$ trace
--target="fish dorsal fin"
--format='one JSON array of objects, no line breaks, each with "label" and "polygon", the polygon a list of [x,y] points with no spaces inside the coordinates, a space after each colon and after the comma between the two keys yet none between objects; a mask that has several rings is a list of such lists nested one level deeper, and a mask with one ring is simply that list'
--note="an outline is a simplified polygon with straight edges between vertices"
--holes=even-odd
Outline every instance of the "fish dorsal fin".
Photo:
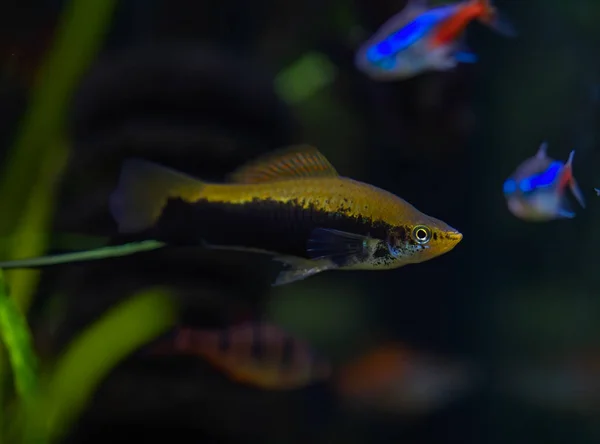
[{"label": "fish dorsal fin", "polygon": [[230,174],[227,178],[228,182],[239,183],[252,184],[306,177],[331,177],[338,176],[338,173],[324,155],[319,152],[317,148],[309,145],[294,145],[266,155],[241,167]]},{"label": "fish dorsal fin", "polygon": [[539,159],[545,159],[548,157],[547,154],[548,143],[545,141],[543,142],[542,142],[536,153],[535,157]]}]

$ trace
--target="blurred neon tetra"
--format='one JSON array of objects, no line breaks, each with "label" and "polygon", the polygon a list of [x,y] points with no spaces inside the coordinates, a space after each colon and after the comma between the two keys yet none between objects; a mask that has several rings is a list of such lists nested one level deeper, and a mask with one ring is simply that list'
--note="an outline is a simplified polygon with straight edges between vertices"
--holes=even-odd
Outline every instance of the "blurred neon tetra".
[{"label": "blurred neon tetra", "polygon": [[137,233],[162,242],[189,245],[203,245],[212,248],[261,252],[269,254],[290,267],[280,273],[274,285],[286,284],[328,270],[376,270],[391,269],[428,260],[452,250],[462,240],[462,234],[442,221],[424,214],[402,199],[377,187],[340,176],[329,162],[315,147],[302,146],[285,149],[242,167],[231,175],[227,184],[208,183],[144,160],[129,160],[124,164],[118,187],[111,197],[111,209],[121,233]]},{"label": "blurred neon tetra", "polygon": [[444,71],[452,69],[459,63],[474,63],[477,58],[469,50],[464,42],[464,32],[470,21],[477,20],[508,36],[512,36],[516,34],[512,26],[505,20],[501,19],[496,9],[489,0],[472,0],[436,7],[429,7],[426,0],[409,0],[407,6],[399,13],[384,23],[374,35],[358,49],[355,59],[356,67],[374,80],[387,81],[405,79],[429,70]]},{"label": "blurred neon tetra", "polygon": [[572,218],[576,215],[571,210],[565,192],[568,186],[580,205],[585,209],[585,201],[573,174],[573,164],[574,151],[571,152],[566,163],[560,162],[547,156],[547,143],[543,142],[535,155],[523,162],[504,183],[503,190],[509,210],[517,217],[529,221],[546,221],[556,219]]},{"label": "blurred neon tetra", "polygon": [[174,340],[162,343],[154,349],[155,353],[159,352],[171,354],[200,356],[232,380],[244,384],[270,390],[289,390],[303,387],[315,382],[327,379],[331,373],[331,367],[328,361],[315,355],[305,342],[291,336],[275,325],[263,323],[243,323],[221,330],[196,330],[188,328],[179,329],[175,334]]}]

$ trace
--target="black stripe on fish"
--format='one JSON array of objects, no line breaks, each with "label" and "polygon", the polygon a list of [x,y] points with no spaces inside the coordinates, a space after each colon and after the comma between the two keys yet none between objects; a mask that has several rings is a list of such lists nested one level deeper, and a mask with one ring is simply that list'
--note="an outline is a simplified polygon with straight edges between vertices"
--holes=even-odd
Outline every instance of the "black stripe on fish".
[{"label": "black stripe on fish", "polygon": [[[383,240],[386,240],[393,227],[381,221],[373,221],[370,217],[366,216],[323,211],[314,205],[303,209],[297,201],[284,203],[269,199],[264,200],[258,199],[242,204],[233,204],[225,202],[209,202],[202,200],[192,203],[177,199],[170,199],[150,235],[158,240],[179,245],[196,245],[204,242],[217,246],[227,246],[260,249],[286,255],[307,258],[307,242],[312,231],[316,228],[327,228]],[[407,238],[409,234],[403,229],[395,228],[397,235]]]}]

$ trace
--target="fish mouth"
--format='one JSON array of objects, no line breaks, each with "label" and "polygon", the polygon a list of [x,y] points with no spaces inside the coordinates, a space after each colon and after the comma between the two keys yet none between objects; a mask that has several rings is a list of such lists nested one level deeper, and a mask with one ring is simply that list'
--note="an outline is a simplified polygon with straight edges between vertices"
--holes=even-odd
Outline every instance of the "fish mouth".
[{"label": "fish mouth", "polygon": [[445,234],[446,239],[447,241],[445,244],[445,248],[443,248],[443,252],[447,252],[451,250],[459,243],[460,243],[463,238],[463,234],[457,231],[450,231]]},{"label": "fish mouth", "polygon": [[455,232],[451,232],[447,233],[448,238],[456,243],[459,243],[463,238],[463,234],[457,231],[453,231]]}]

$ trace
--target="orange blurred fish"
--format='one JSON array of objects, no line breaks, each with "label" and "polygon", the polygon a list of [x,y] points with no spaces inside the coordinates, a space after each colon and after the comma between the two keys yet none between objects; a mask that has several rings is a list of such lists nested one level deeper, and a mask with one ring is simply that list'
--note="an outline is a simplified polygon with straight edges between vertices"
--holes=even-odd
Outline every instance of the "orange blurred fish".
[{"label": "orange blurred fish", "polygon": [[277,326],[265,323],[251,323],[247,322],[219,330],[197,330],[183,327],[176,332],[174,340],[159,345],[154,352],[198,356],[204,359],[235,382],[270,390],[289,390],[303,387],[328,378],[331,373],[331,365],[324,359],[314,355],[308,344],[290,335]]},{"label": "orange blurred fish", "polygon": [[361,356],[357,360],[342,367],[335,379],[337,389],[341,396],[354,404],[367,406],[379,410],[405,414],[415,414],[427,412],[442,406],[458,393],[464,390],[472,380],[472,375],[464,365],[413,351],[399,344],[385,344],[377,347]]}]

